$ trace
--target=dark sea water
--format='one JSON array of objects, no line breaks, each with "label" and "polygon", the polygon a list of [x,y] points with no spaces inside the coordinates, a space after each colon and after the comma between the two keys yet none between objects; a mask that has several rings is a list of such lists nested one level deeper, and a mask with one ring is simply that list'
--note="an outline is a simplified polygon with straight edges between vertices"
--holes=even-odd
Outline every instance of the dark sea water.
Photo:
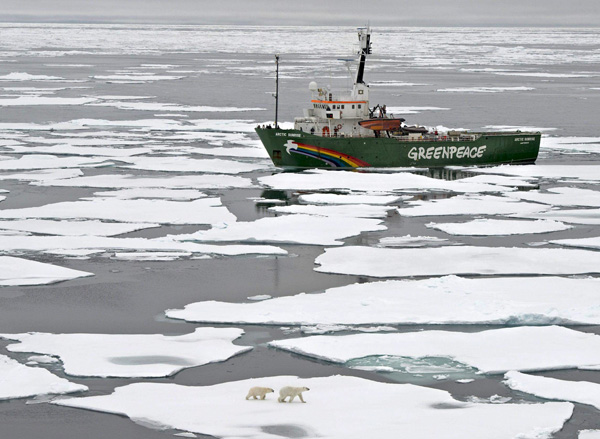
[{"label": "dark sea water", "polygon": [[[32,146],[79,130],[41,130],[16,124],[49,124],[94,118],[87,131],[111,132],[117,140],[131,134],[177,149],[185,157],[194,157],[194,149],[209,147],[206,139],[162,140],[163,136],[186,133],[184,129],[156,130],[165,118],[188,126],[192,120],[210,119],[210,123],[262,123],[273,120],[274,53],[281,53],[280,120],[290,122],[306,108],[310,97],[307,83],[312,80],[343,90],[348,82],[342,57],[347,57],[356,37],[352,28],[308,28],[28,25],[0,25],[0,95],[0,101],[25,96],[73,99],[104,96],[114,97],[83,104],[40,105],[40,99],[21,106],[0,103],[0,158],[20,156],[1,143],[15,135]],[[371,104],[384,103],[391,107],[437,107],[404,116],[409,123],[478,130],[504,126],[540,131],[549,136],[596,138],[587,143],[600,143],[597,114],[600,107],[600,29],[374,29],[372,58],[367,63],[366,79],[371,85]],[[165,318],[163,311],[206,300],[244,302],[253,295],[287,296],[377,279],[361,276],[327,274],[314,271],[316,257],[323,253],[323,246],[282,244],[291,256],[244,256],[168,261],[127,261],[113,258],[114,249],[87,259],[74,259],[36,251],[4,251],[11,255],[93,273],[94,276],[49,285],[0,287],[0,333],[30,332],[132,334],[185,334],[202,325]],[[276,326],[222,325],[242,327],[246,333],[234,343],[255,348],[224,362],[186,369],[166,379],[83,378],[66,376],[59,365],[47,366],[55,374],[90,387],[89,395],[109,394],[117,387],[139,381],[166,382],[188,385],[206,385],[270,375],[326,376],[341,374],[388,382],[419,382],[409,374],[379,374],[312,359],[266,347],[268,341],[297,336]],[[174,430],[159,431],[138,425],[124,417],[45,404],[32,404],[29,398],[0,401],[0,439],[119,438],[143,439],[172,437]],[[459,237],[424,227],[427,222],[466,221],[465,216],[407,218],[392,213],[384,220],[388,230],[346,238],[346,245],[372,246],[385,236],[435,236],[470,245],[497,247],[528,247],[532,242],[599,236],[598,225],[580,225],[562,232],[494,237]],[[0,211],[81,199],[109,189],[31,185],[26,179],[1,179],[0,188],[9,191],[0,205]],[[282,197],[297,203],[294,191],[271,191],[257,184],[256,178],[280,171],[273,168],[241,174],[256,184],[250,189],[198,189],[217,198],[241,221],[251,221],[274,214],[251,199],[255,197]],[[507,396],[514,400],[540,401],[533,396],[511,390],[502,383],[502,375],[489,375],[463,385],[451,380],[422,380],[419,384],[449,391],[456,398]],[[600,165],[600,153],[546,149],[543,142],[537,165]],[[600,414],[591,406],[576,404],[573,416],[554,437],[560,439],[574,438],[581,429],[600,429]],[[193,172],[167,172],[124,169],[113,156],[105,167],[80,168],[84,175],[145,175],[168,179]],[[207,225],[164,225],[120,236],[150,238],[208,229]],[[562,370],[538,374],[568,380],[600,383],[598,371]],[[143,128],[111,125],[101,121],[150,120]],[[190,110],[190,106],[262,108],[242,111]],[[467,332],[485,330],[492,326],[444,326],[435,328]],[[10,342],[0,339],[0,353],[24,362],[29,355],[10,353],[5,348]],[[165,103],[154,110],[123,107],[130,103]],[[540,190],[563,185],[548,179],[538,179]],[[439,178],[460,178],[466,174],[451,172],[429,174]],[[598,181],[576,183],[575,187],[600,190]],[[580,326],[573,329],[600,335],[600,326]],[[397,327],[398,332],[431,329],[427,325]],[[258,139],[253,132],[244,132],[245,142]],[[252,146],[224,139],[224,146]],[[152,75],[174,76],[181,79],[152,79]],[[264,159],[239,159],[245,162],[266,163]],[[276,433],[295,438],[293,430]],[[494,92],[479,92],[482,87],[495,88]],[[46,95],[39,89],[57,87]],[[46,76],[37,79],[16,73]],[[23,172],[3,170],[1,175]],[[449,196],[429,193],[424,197]],[[35,87],[33,91],[14,87]]]}]

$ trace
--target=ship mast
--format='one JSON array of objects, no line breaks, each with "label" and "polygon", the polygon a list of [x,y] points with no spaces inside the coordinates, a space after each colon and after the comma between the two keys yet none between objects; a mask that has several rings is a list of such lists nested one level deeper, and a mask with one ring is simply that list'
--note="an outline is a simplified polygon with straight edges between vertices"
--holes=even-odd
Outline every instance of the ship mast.
[{"label": "ship mast", "polygon": [[359,48],[359,52],[360,57],[356,77],[355,84],[364,84],[364,80],[363,80],[365,64],[367,54],[371,54],[370,33],[370,27],[364,28],[358,28]]},{"label": "ship mast", "polygon": [[275,54],[276,66],[276,85],[275,100],[275,128],[279,127],[278,126],[278,92],[279,72],[279,54]]}]

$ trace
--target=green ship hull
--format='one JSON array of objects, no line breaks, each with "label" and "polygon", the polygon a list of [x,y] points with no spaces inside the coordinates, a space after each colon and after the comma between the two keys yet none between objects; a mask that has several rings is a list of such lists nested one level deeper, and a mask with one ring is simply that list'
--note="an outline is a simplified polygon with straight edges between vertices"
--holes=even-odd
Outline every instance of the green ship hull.
[{"label": "green ship hull", "polygon": [[279,167],[312,168],[411,167],[480,166],[486,166],[504,164],[525,164],[535,162],[538,156],[541,134],[526,132],[496,133],[469,133],[454,137],[443,136],[436,139],[412,140],[389,137],[325,137],[313,135],[302,131],[257,127],[256,131],[274,164]]}]

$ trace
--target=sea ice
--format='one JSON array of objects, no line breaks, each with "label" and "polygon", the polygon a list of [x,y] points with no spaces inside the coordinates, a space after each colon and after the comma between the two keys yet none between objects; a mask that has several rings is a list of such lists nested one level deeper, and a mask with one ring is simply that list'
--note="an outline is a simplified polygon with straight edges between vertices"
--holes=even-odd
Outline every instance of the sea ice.
[{"label": "sea ice", "polygon": [[534,90],[534,88],[521,86],[516,86],[514,87],[462,87],[439,89],[436,91],[441,92],[446,92],[469,93],[497,93],[509,91],[527,91]]},{"label": "sea ice", "polygon": [[[83,277],[93,276],[93,273],[85,272],[66,268],[44,263],[8,256],[0,256],[0,286],[35,285],[40,285],[53,283]],[[17,236],[16,239],[23,238]]]},{"label": "sea ice", "polygon": [[53,374],[46,369],[35,367],[30,367],[23,365],[8,357],[0,354],[0,401],[18,398],[23,398],[46,394],[62,394],[87,391],[87,386],[70,382]]},{"label": "sea ice", "polygon": [[189,304],[182,309],[166,310],[167,317],[195,322],[250,324],[290,325],[456,324],[533,325],[564,324],[600,324],[600,305],[598,300],[600,288],[600,278],[577,278],[541,277],[537,278],[517,277],[469,279],[452,276],[420,280],[397,280],[355,284],[329,289],[319,294],[300,294],[261,301],[257,303],[234,303],[214,301],[206,301]]},{"label": "sea ice", "polygon": [[478,173],[510,175],[524,178],[535,177],[557,180],[564,179],[572,179],[586,181],[596,181],[600,180],[600,165],[502,165],[500,166],[485,168],[466,168],[465,171]]},{"label": "sea ice", "polygon": [[62,168],[68,168],[91,167],[98,166],[106,159],[104,158],[64,157],[58,157],[51,155],[25,155],[17,159],[6,159],[0,160],[0,171],[25,170],[39,169]]},{"label": "sea ice", "polygon": [[455,196],[450,198],[436,199],[425,201],[421,200],[409,201],[402,207],[398,208],[398,213],[402,216],[412,217],[423,216],[464,215],[493,215],[528,214],[540,212],[549,208],[538,204],[522,202],[511,198],[487,195],[472,195],[468,194]]},{"label": "sea ice", "polygon": [[546,149],[548,150],[559,151],[563,153],[600,153],[600,137],[542,137],[540,148],[542,150]]},{"label": "sea ice", "polygon": [[105,102],[93,104],[95,106],[105,106],[114,107],[125,110],[152,111],[164,111],[203,112],[209,112],[213,113],[218,112],[235,112],[258,111],[264,111],[266,108],[254,107],[225,107],[203,106],[192,106],[168,103],[148,102]]},{"label": "sea ice", "polygon": [[250,163],[231,160],[215,159],[204,159],[200,160],[191,158],[187,157],[131,157],[125,160],[132,164],[125,164],[120,167],[136,169],[166,172],[187,172],[202,173],[225,174],[234,174],[264,170],[272,168],[272,164],[265,162],[254,162]]},{"label": "sea ice", "polygon": [[[170,428],[227,439],[276,439],[284,436],[353,439],[397,437],[409,437],[413,439],[447,439],[459,437],[472,439],[546,438],[560,429],[573,412],[572,403],[552,402],[540,404],[482,404],[456,401],[448,392],[409,384],[382,383],[355,377],[337,376],[314,378],[301,378],[290,376],[273,376],[224,383],[210,386],[186,386],[170,383],[137,383],[117,388],[111,395],[55,400],[53,404],[125,415],[134,421],[141,420],[159,428]],[[256,386],[267,386],[277,389],[288,385],[305,386],[312,389],[303,395],[307,403],[280,404],[272,394],[265,401],[244,400],[249,388]],[[344,398],[339,395],[351,395]]]},{"label": "sea ice", "polygon": [[570,187],[554,187],[548,189],[548,193],[541,193],[538,191],[522,191],[511,193],[507,193],[506,195],[513,198],[557,206],[600,207],[600,191]]},{"label": "sea ice", "polygon": [[134,188],[132,189],[125,189],[100,192],[95,192],[93,196],[100,197],[113,197],[121,199],[164,199],[178,201],[182,201],[193,200],[206,197],[206,194],[194,189],[172,189],[150,188]]},{"label": "sea ice", "polygon": [[380,219],[356,218],[347,218],[342,221],[337,217],[325,217],[297,214],[299,215],[286,215],[278,217],[266,217],[250,222],[236,222],[220,225],[209,230],[201,231],[187,235],[176,235],[171,238],[178,240],[211,242],[224,242],[229,241],[283,243],[318,245],[343,245],[342,239],[368,231],[386,230]]},{"label": "sea ice", "polygon": [[15,106],[52,106],[75,105],[82,105],[97,101],[93,98],[80,97],[76,98],[50,97],[40,96],[20,96],[16,98],[6,99],[0,99],[0,107]]},{"label": "sea ice", "polygon": [[152,153],[152,148],[116,148],[92,146],[87,147],[83,146],[73,146],[69,144],[56,144],[56,142],[61,142],[65,139],[55,139],[54,145],[48,146],[17,145],[8,147],[12,152],[22,154],[62,155],[77,156],[88,156],[92,157],[97,156],[119,158]]},{"label": "sea ice", "polygon": [[359,173],[347,171],[311,170],[298,173],[281,173],[270,176],[262,177],[258,179],[261,184],[278,190],[308,190],[321,191],[334,189],[376,192],[407,191],[426,191],[431,190],[450,191],[462,193],[499,192],[508,189],[489,184],[465,182],[461,180],[452,181],[432,178],[407,172],[401,172],[388,174],[372,173]]},{"label": "sea ice", "polygon": [[450,242],[446,239],[429,236],[417,236],[405,235],[407,236],[391,237],[385,237],[380,239],[376,247],[422,247],[436,245],[455,245],[455,243]]},{"label": "sea ice", "polygon": [[399,201],[412,198],[411,196],[384,195],[366,194],[358,194],[354,193],[350,194],[325,194],[315,193],[313,194],[306,194],[298,196],[298,201],[302,204],[327,205],[363,204],[372,205],[385,205],[395,203]]},{"label": "sea ice", "polygon": [[579,224],[600,225],[600,209],[581,209],[569,210],[563,209],[565,210],[551,210],[543,212],[528,214],[516,214],[510,216],[522,218],[542,219],[560,221],[575,224]]},{"label": "sea ice", "polygon": [[45,81],[56,81],[65,80],[65,78],[53,76],[41,75],[34,75],[23,72],[13,72],[8,74],[0,76],[0,81]]},{"label": "sea ice", "polygon": [[565,239],[549,241],[549,243],[563,246],[572,247],[582,248],[596,250],[600,250],[600,237],[588,237],[590,238]]},{"label": "sea ice", "polygon": [[315,263],[321,266],[314,269],[320,272],[383,277],[428,276],[454,274],[503,275],[510,274],[576,274],[600,272],[600,253],[586,250],[549,249],[535,248],[456,246],[448,246],[433,248],[395,249],[358,246],[325,249],[325,253],[316,258]]},{"label": "sea ice", "polygon": [[551,220],[538,220],[534,221],[520,220],[475,219],[464,223],[431,223],[425,224],[426,227],[439,230],[452,235],[477,236],[499,236],[519,234],[545,233],[570,229],[571,227],[560,222]]},{"label": "sea ice", "polygon": [[578,439],[600,439],[600,430],[580,430],[579,434]]},{"label": "sea ice", "polygon": [[270,211],[278,213],[311,215],[356,218],[384,218],[388,215],[388,211],[393,210],[394,206],[359,204],[323,205],[316,205],[298,204],[300,205],[278,206],[269,208]]},{"label": "sea ice", "polygon": [[527,375],[516,371],[510,371],[505,374],[505,379],[504,383],[511,389],[535,395],[535,396],[547,399],[576,402],[582,404],[591,405],[600,410],[600,384],[592,382],[580,381],[569,381],[540,376]]},{"label": "sea ice", "polygon": [[214,362],[222,361],[253,348],[233,345],[233,341],[241,336],[245,331],[237,328],[215,328],[205,327],[196,329],[193,333],[177,336],[167,336],[160,334],[53,334],[46,333],[0,334],[0,337],[21,342],[8,345],[7,349],[12,352],[35,352],[60,357],[63,364],[65,373],[74,376],[117,377],[162,377],[172,375],[185,368],[198,366]]},{"label": "sea ice", "polygon": [[99,221],[61,221],[34,219],[24,219],[22,220],[0,220],[0,229],[31,232],[39,234],[54,235],[85,236],[112,236],[132,232],[138,230],[160,226],[159,224],[145,223],[118,223],[112,222],[108,223]]},{"label": "sea ice", "polygon": [[61,202],[35,207],[26,208],[6,209],[0,211],[0,218],[7,219],[43,218],[60,219],[96,219],[137,223],[144,222],[166,224],[216,224],[224,222],[233,222],[237,219],[226,207],[222,206],[219,198],[203,198],[185,202],[154,199],[135,199],[99,198],[92,201],[86,200]]},{"label": "sea ice", "polygon": [[380,356],[384,355],[413,358],[446,357],[463,364],[477,368],[481,373],[496,374],[513,370],[524,371],[536,371],[575,368],[582,365],[600,365],[600,336],[581,332],[558,326],[523,326],[488,330],[472,333],[432,330],[403,333],[361,334],[329,336],[323,335],[273,341],[268,345],[295,353],[338,363],[345,363],[351,360],[371,356]]},{"label": "sea ice", "polygon": [[191,189],[205,188],[210,189],[241,188],[245,188],[254,187],[251,179],[238,176],[205,174],[203,175],[180,175],[157,177],[139,177],[134,175],[130,175],[112,174],[114,175],[97,175],[60,179],[45,179],[36,183],[41,186],[80,187],[86,187],[114,189],[154,188],[169,189],[176,189],[180,188]]}]

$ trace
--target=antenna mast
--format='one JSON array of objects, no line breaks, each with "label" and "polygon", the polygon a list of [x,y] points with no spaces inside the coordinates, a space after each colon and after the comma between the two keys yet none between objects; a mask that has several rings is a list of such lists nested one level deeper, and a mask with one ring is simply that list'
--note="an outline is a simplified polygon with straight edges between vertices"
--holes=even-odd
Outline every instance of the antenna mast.
[{"label": "antenna mast", "polygon": [[279,127],[278,126],[278,93],[279,73],[279,54],[275,54],[276,66],[276,89],[275,96],[274,96],[276,100],[275,105],[275,128]]}]

